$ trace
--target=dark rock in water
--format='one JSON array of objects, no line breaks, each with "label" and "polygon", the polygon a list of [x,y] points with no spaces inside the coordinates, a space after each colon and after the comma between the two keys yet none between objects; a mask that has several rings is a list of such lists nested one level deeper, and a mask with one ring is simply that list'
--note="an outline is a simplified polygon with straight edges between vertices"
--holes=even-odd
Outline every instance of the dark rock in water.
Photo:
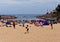
[{"label": "dark rock in water", "polygon": [[16,19],[18,17],[11,15],[0,15],[0,19]]}]

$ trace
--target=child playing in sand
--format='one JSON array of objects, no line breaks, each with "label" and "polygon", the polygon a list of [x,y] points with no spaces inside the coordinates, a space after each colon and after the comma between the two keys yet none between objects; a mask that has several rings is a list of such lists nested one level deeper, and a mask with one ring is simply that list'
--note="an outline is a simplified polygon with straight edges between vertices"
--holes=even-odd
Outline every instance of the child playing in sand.
[{"label": "child playing in sand", "polygon": [[27,33],[29,33],[29,26],[28,25],[25,27],[26,29],[25,35]]}]

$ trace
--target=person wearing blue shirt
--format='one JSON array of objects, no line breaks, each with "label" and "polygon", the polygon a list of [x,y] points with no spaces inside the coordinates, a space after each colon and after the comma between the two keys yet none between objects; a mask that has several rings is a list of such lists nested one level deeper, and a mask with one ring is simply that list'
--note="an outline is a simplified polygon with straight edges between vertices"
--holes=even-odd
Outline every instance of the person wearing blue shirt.
[{"label": "person wearing blue shirt", "polygon": [[25,20],[22,21],[22,22],[24,28]]}]

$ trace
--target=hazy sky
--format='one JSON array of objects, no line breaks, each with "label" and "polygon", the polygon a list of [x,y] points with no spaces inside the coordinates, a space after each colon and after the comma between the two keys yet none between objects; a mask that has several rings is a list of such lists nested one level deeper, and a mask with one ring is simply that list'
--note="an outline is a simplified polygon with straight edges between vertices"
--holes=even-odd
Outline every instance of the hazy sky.
[{"label": "hazy sky", "polygon": [[43,14],[47,12],[47,11],[51,11],[55,9],[58,4],[60,4],[60,0],[0,0],[0,14]]}]

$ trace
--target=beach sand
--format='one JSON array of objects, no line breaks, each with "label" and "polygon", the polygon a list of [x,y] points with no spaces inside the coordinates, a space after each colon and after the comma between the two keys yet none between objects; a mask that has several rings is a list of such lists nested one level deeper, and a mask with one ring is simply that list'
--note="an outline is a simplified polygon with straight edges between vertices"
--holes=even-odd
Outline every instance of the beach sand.
[{"label": "beach sand", "polygon": [[32,25],[34,24],[30,24],[26,23],[25,26],[28,24],[30,26],[31,26],[28,34],[25,34],[26,28],[18,25],[16,25],[16,29],[15,29],[12,27],[7,27],[3,26],[5,27],[0,27],[0,42],[60,42],[60,24],[54,24],[54,27],[52,31],[50,25],[48,26],[41,27],[40,25],[39,27]]}]

